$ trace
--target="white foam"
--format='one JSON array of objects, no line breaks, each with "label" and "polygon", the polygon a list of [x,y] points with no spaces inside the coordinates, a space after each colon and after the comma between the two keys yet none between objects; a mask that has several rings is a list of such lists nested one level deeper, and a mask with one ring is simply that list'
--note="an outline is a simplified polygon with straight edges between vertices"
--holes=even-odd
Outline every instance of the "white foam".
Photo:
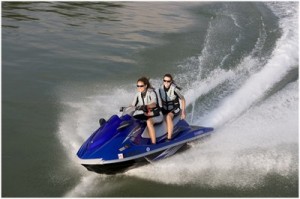
[{"label": "white foam", "polygon": [[129,171],[127,175],[173,184],[192,184],[200,186],[208,186],[213,187],[217,186],[252,187],[259,185],[263,183],[267,175],[275,173],[281,176],[291,176],[296,174],[298,168],[297,161],[298,127],[298,82],[290,84],[285,90],[278,93],[261,104],[253,108],[237,120],[219,130],[209,139],[204,142],[194,144],[191,149],[173,157],[155,164]]},{"label": "white foam", "polygon": [[[236,41],[231,47],[231,53],[226,55],[219,64],[218,68],[210,72],[205,79],[200,79],[202,72],[203,62],[205,58],[209,56],[211,48],[211,41],[216,39],[212,35],[213,28],[210,20],[209,26],[202,51],[198,58],[190,58],[191,63],[184,66],[187,72],[177,75],[175,79],[183,80],[188,79],[192,84],[187,86],[190,88],[184,93],[186,97],[187,101],[187,106],[192,104],[201,96],[206,94],[218,86],[227,81],[235,81],[236,86],[240,86],[238,84],[239,81],[244,81],[248,74],[252,74],[256,72],[258,68],[260,68],[262,64],[262,60],[254,55],[261,52],[264,46],[267,37],[265,27],[265,25],[262,18],[261,21],[261,29],[259,33],[255,46],[248,56],[244,57],[240,64],[233,70],[227,70],[221,69],[226,59],[233,53],[234,53],[235,47],[239,42],[241,38],[241,32],[236,39]],[[237,24],[237,20],[233,14],[227,16],[231,17],[237,27],[241,27]],[[197,65],[197,67],[192,67],[193,65]],[[234,90],[236,88],[230,88]]]},{"label": "white foam", "polygon": [[186,101],[187,106],[194,102],[195,101],[202,95],[206,94],[213,89],[224,82],[233,78],[235,74],[232,70],[228,70],[228,71],[220,69],[215,69],[217,70],[212,71],[208,77],[199,81],[194,82],[193,87],[194,88],[187,91],[186,91],[184,95],[185,95]]},{"label": "white foam", "polygon": [[[209,115],[199,119],[198,123],[220,127],[210,139],[202,143],[193,144],[191,149],[186,152],[163,161],[127,172],[127,175],[158,181],[163,183],[180,184],[189,184],[213,187],[217,186],[252,187],[263,184],[267,176],[275,173],[280,176],[288,177],[298,175],[298,133],[299,129],[298,122],[298,103],[299,99],[298,92],[298,81],[290,84],[260,104],[258,102],[270,89],[293,69],[298,68],[298,30],[295,26],[296,17],[282,19],[280,24],[283,31],[282,37],[278,41],[270,59],[260,71],[251,71],[252,76],[236,91],[228,97],[213,111]],[[193,99],[189,103],[193,102],[199,95],[192,91],[188,91],[186,95]],[[261,39],[256,46],[258,51],[264,41],[264,31]],[[198,88],[201,84],[195,86],[196,91],[205,93]],[[257,62],[250,56],[244,60],[254,60],[252,64]],[[243,69],[243,65],[237,68]],[[235,76],[231,73],[230,78]],[[236,119],[229,123],[232,118]]]},{"label": "white foam", "polygon": [[[116,185],[112,185],[108,179],[108,177],[104,175],[100,175],[86,171],[77,161],[76,154],[82,144],[99,126],[98,119],[101,117],[107,119],[114,114],[118,114],[119,108],[122,106],[126,106],[131,100],[135,92],[128,92],[129,88],[121,88],[101,89],[101,86],[96,85],[92,86],[89,87],[100,87],[99,89],[102,93],[86,96],[88,97],[74,97],[72,94],[63,92],[59,94],[63,103],[62,113],[59,124],[58,135],[59,140],[64,147],[67,155],[71,161],[72,167],[77,167],[81,177],[77,185],[65,194],[66,197],[83,197],[101,193],[108,191],[116,187]],[[64,90],[72,91],[67,85]],[[94,189],[100,184],[102,184],[100,188]]]},{"label": "white foam", "polygon": [[[262,70],[251,76],[235,93],[226,99],[213,111],[205,118],[201,118],[199,122],[203,121],[204,124],[211,126],[219,127],[229,120],[238,116],[254,104],[265,95],[266,92],[270,89],[286,75],[291,70],[298,67],[298,33],[298,29],[292,29],[283,29],[283,33],[282,37],[278,41],[276,47],[272,54],[271,58]],[[286,24],[282,25],[282,27],[285,28]],[[297,20],[293,18],[291,21]]]},{"label": "white foam", "polygon": [[91,173],[81,178],[79,184],[71,190],[65,194],[65,197],[80,197],[85,196],[94,190],[95,187],[93,185],[98,177],[98,176]]},{"label": "white foam", "polygon": [[114,114],[118,114],[119,108],[122,106],[127,106],[133,96],[126,89],[122,88],[114,88],[110,90],[103,91],[99,94],[93,95],[87,97],[81,98],[69,98],[63,94],[61,94],[63,105],[62,114],[60,119],[58,133],[59,139],[62,144],[66,150],[66,152],[74,162],[78,150],[82,144],[99,126],[98,119],[103,118],[107,119]]},{"label": "white foam", "polygon": [[105,175],[100,175],[93,173],[89,173],[81,177],[81,178],[78,184],[71,190],[67,192],[64,196],[65,197],[88,197],[93,196],[102,195],[115,189],[119,186],[122,186],[119,184],[115,183],[115,181],[114,177]]},{"label": "white foam", "polygon": [[[282,37],[278,42],[270,60],[261,71],[254,71],[252,76],[235,92],[227,98],[214,110],[210,114],[199,119],[197,123],[221,128],[217,129],[217,133],[207,142],[194,144],[192,148],[184,153],[158,163],[130,171],[126,174],[165,183],[180,184],[192,184],[212,186],[228,185],[237,187],[254,186],[262,182],[269,173],[274,172],[282,176],[292,175],[296,170],[295,165],[295,153],[291,148],[293,144],[297,145],[298,135],[298,82],[289,86],[260,105],[256,104],[272,86],[282,79],[290,70],[298,66],[298,33],[292,22],[292,27],[284,27],[290,24],[288,21],[280,24],[284,31]],[[108,117],[116,113],[120,106],[124,106],[130,102],[135,91],[129,92],[130,88],[121,88],[119,89],[105,89],[105,93],[101,93],[78,99],[74,98],[69,99],[66,95],[61,95],[64,106],[60,120],[58,133],[60,141],[65,148],[68,155],[73,159],[81,144],[99,125],[94,118]],[[239,70],[248,70],[258,62],[252,56],[246,57],[242,63],[238,66],[236,71],[216,69],[205,79],[200,80],[201,61],[208,51],[206,45],[199,59],[197,80],[185,94],[188,104],[192,104],[202,95],[207,93],[225,81],[237,78]],[[69,197],[76,196],[88,196],[87,192],[91,191],[96,188],[93,183],[95,179],[94,174],[88,175],[84,174],[79,184],[65,195]],[[263,45],[265,32],[262,32],[262,39],[258,40],[255,48],[258,49]],[[233,118],[238,118],[231,123],[224,125]],[[178,79],[185,79],[180,75]],[[195,74],[193,70],[191,75]]]}]

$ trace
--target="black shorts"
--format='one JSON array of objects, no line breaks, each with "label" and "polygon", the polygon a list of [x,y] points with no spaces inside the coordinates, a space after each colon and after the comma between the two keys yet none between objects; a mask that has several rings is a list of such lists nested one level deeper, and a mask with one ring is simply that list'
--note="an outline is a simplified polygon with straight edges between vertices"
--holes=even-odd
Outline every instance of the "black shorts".
[{"label": "black shorts", "polygon": [[149,117],[144,114],[141,114],[133,116],[135,119],[141,120],[145,120],[145,121],[149,119],[151,117]]},{"label": "black shorts", "polygon": [[176,116],[180,114],[181,110],[180,108],[176,108],[171,110],[165,110],[163,107],[161,110],[164,116],[165,115],[166,115],[171,112],[175,115],[173,116]]}]

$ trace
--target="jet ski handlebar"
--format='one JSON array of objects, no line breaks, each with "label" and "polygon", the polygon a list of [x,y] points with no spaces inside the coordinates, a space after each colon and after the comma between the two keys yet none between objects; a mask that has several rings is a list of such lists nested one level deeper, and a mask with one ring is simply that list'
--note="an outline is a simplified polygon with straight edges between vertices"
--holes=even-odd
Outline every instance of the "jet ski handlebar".
[{"label": "jet ski handlebar", "polygon": [[127,115],[126,114],[132,115],[136,109],[137,108],[133,106],[130,106],[126,107],[120,107],[120,112],[123,112],[122,116],[123,115]]}]

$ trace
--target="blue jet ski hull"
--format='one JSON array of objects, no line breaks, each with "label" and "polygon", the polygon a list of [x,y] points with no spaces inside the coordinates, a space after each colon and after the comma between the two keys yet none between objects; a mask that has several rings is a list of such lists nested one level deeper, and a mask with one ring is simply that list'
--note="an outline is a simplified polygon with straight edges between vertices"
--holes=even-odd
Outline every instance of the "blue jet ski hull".
[{"label": "blue jet ski hull", "polygon": [[121,173],[133,168],[155,161],[166,158],[185,148],[186,144],[191,141],[209,136],[213,129],[211,128],[189,125],[185,120],[178,120],[174,125],[174,130],[171,142],[166,140],[167,136],[164,128],[161,124],[155,126],[157,133],[161,135],[157,139],[156,144],[151,144],[150,138],[146,136],[147,132],[146,125],[144,121],[137,120],[129,115],[124,115],[120,117],[114,115],[94,132],[83,144],[77,153],[78,158],[80,163],[90,171],[103,174],[112,174]]}]

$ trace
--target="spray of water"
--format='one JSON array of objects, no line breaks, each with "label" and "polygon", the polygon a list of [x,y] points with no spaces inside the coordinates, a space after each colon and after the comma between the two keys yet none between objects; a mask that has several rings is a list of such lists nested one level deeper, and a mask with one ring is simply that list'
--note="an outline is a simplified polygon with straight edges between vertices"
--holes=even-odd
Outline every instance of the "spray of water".
[{"label": "spray of water", "polygon": [[[280,23],[284,31],[281,39],[277,41],[276,47],[267,63],[263,65],[261,70],[250,70],[250,76],[238,86],[231,95],[224,99],[208,114],[196,119],[194,124],[217,127],[216,133],[206,142],[193,144],[191,149],[184,153],[158,163],[129,171],[126,175],[149,179],[165,183],[180,184],[195,184],[201,186],[219,186],[226,185],[238,187],[255,186],[263,182],[267,174],[274,172],[282,176],[294,175],[298,167],[294,148],[297,147],[298,133],[298,82],[289,85],[275,95],[260,103],[259,103],[269,90],[291,70],[298,66],[298,39],[297,28],[284,28],[291,23],[287,21]],[[90,123],[100,116],[106,118],[115,113],[119,107],[128,104],[131,100],[132,96],[129,87],[111,89],[101,93],[80,99],[73,98],[66,100],[65,96],[61,94],[64,107],[60,122],[58,134],[61,142],[73,161],[77,160],[75,154],[82,143],[98,125]],[[193,104],[199,97],[208,93],[219,85],[229,80],[236,80],[244,69],[249,70],[251,66],[255,67],[258,62],[252,53],[233,70],[214,69],[205,79],[196,78],[192,87],[185,92],[188,104]],[[70,196],[84,196],[94,188],[93,182],[97,178],[90,174],[83,174],[81,181],[76,187],[65,195]],[[265,40],[264,28],[255,48],[258,52]],[[205,55],[205,49],[198,59],[199,63],[198,70],[201,70],[201,61]],[[189,76],[188,72],[182,76]],[[185,77],[179,76],[179,80]],[[105,178],[99,177],[105,182]],[[117,98],[113,96],[123,96]],[[106,106],[108,101],[110,105]]]},{"label": "spray of water", "polygon": [[199,123],[204,120],[204,124],[211,126],[219,127],[229,120],[227,118],[234,118],[238,116],[254,104],[259,100],[279,81],[285,76],[293,69],[298,67],[298,30],[295,25],[291,28],[287,27],[289,24],[295,24],[295,17],[292,18],[284,19],[285,23],[281,23],[281,26],[284,31],[282,37],[278,41],[275,49],[268,63],[264,66],[262,70],[251,76],[234,94],[223,101],[221,105],[204,118],[199,118]]},{"label": "spray of water", "polygon": [[197,143],[193,144],[191,149],[170,159],[167,159],[156,164],[149,165],[145,167],[136,169],[128,172],[127,175],[173,184],[192,184],[200,186],[208,186],[212,187],[221,186],[247,187],[248,188],[263,184],[266,175],[275,173],[281,176],[288,177],[297,173],[298,164],[297,155],[298,125],[296,121],[298,120],[298,82],[290,84],[285,90],[278,93],[263,103],[253,108],[233,122],[224,126],[211,136],[213,138]]},{"label": "spray of water", "polygon": [[[213,187],[217,186],[254,187],[263,183],[267,175],[275,173],[281,176],[286,177],[297,175],[298,169],[297,151],[298,139],[298,81],[287,86],[273,96],[262,102],[258,103],[275,84],[281,80],[292,70],[298,67],[298,40],[296,28],[284,28],[291,22],[287,20],[280,24],[284,31],[283,35],[277,43],[271,57],[261,70],[251,70],[251,75],[238,89],[226,98],[210,113],[198,119],[197,123],[217,127],[216,132],[210,140],[200,144],[195,144],[192,149],[171,159],[128,172],[128,174],[139,177],[172,184],[193,184]],[[200,85],[205,84],[206,80],[201,80],[195,90],[200,87],[201,92],[188,91],[186,94],[191,100],[190,104],[204,92]],[[234,78],[245,65],[240,64],[234,72],[228,72],[228,78],[221,73],[220,77],[227,79]],[[256,50],[260,49],[264,42],[266,32],[262,31],[261,38],[257,41]],[[242,62],[246,64],[246,60],[254,60],[250,63],[257,63],[257,59],[253,58],[254,52]],[[216,85],[220,84],[212,77]],[[293,17],[292,22],[297,18]]]}]

